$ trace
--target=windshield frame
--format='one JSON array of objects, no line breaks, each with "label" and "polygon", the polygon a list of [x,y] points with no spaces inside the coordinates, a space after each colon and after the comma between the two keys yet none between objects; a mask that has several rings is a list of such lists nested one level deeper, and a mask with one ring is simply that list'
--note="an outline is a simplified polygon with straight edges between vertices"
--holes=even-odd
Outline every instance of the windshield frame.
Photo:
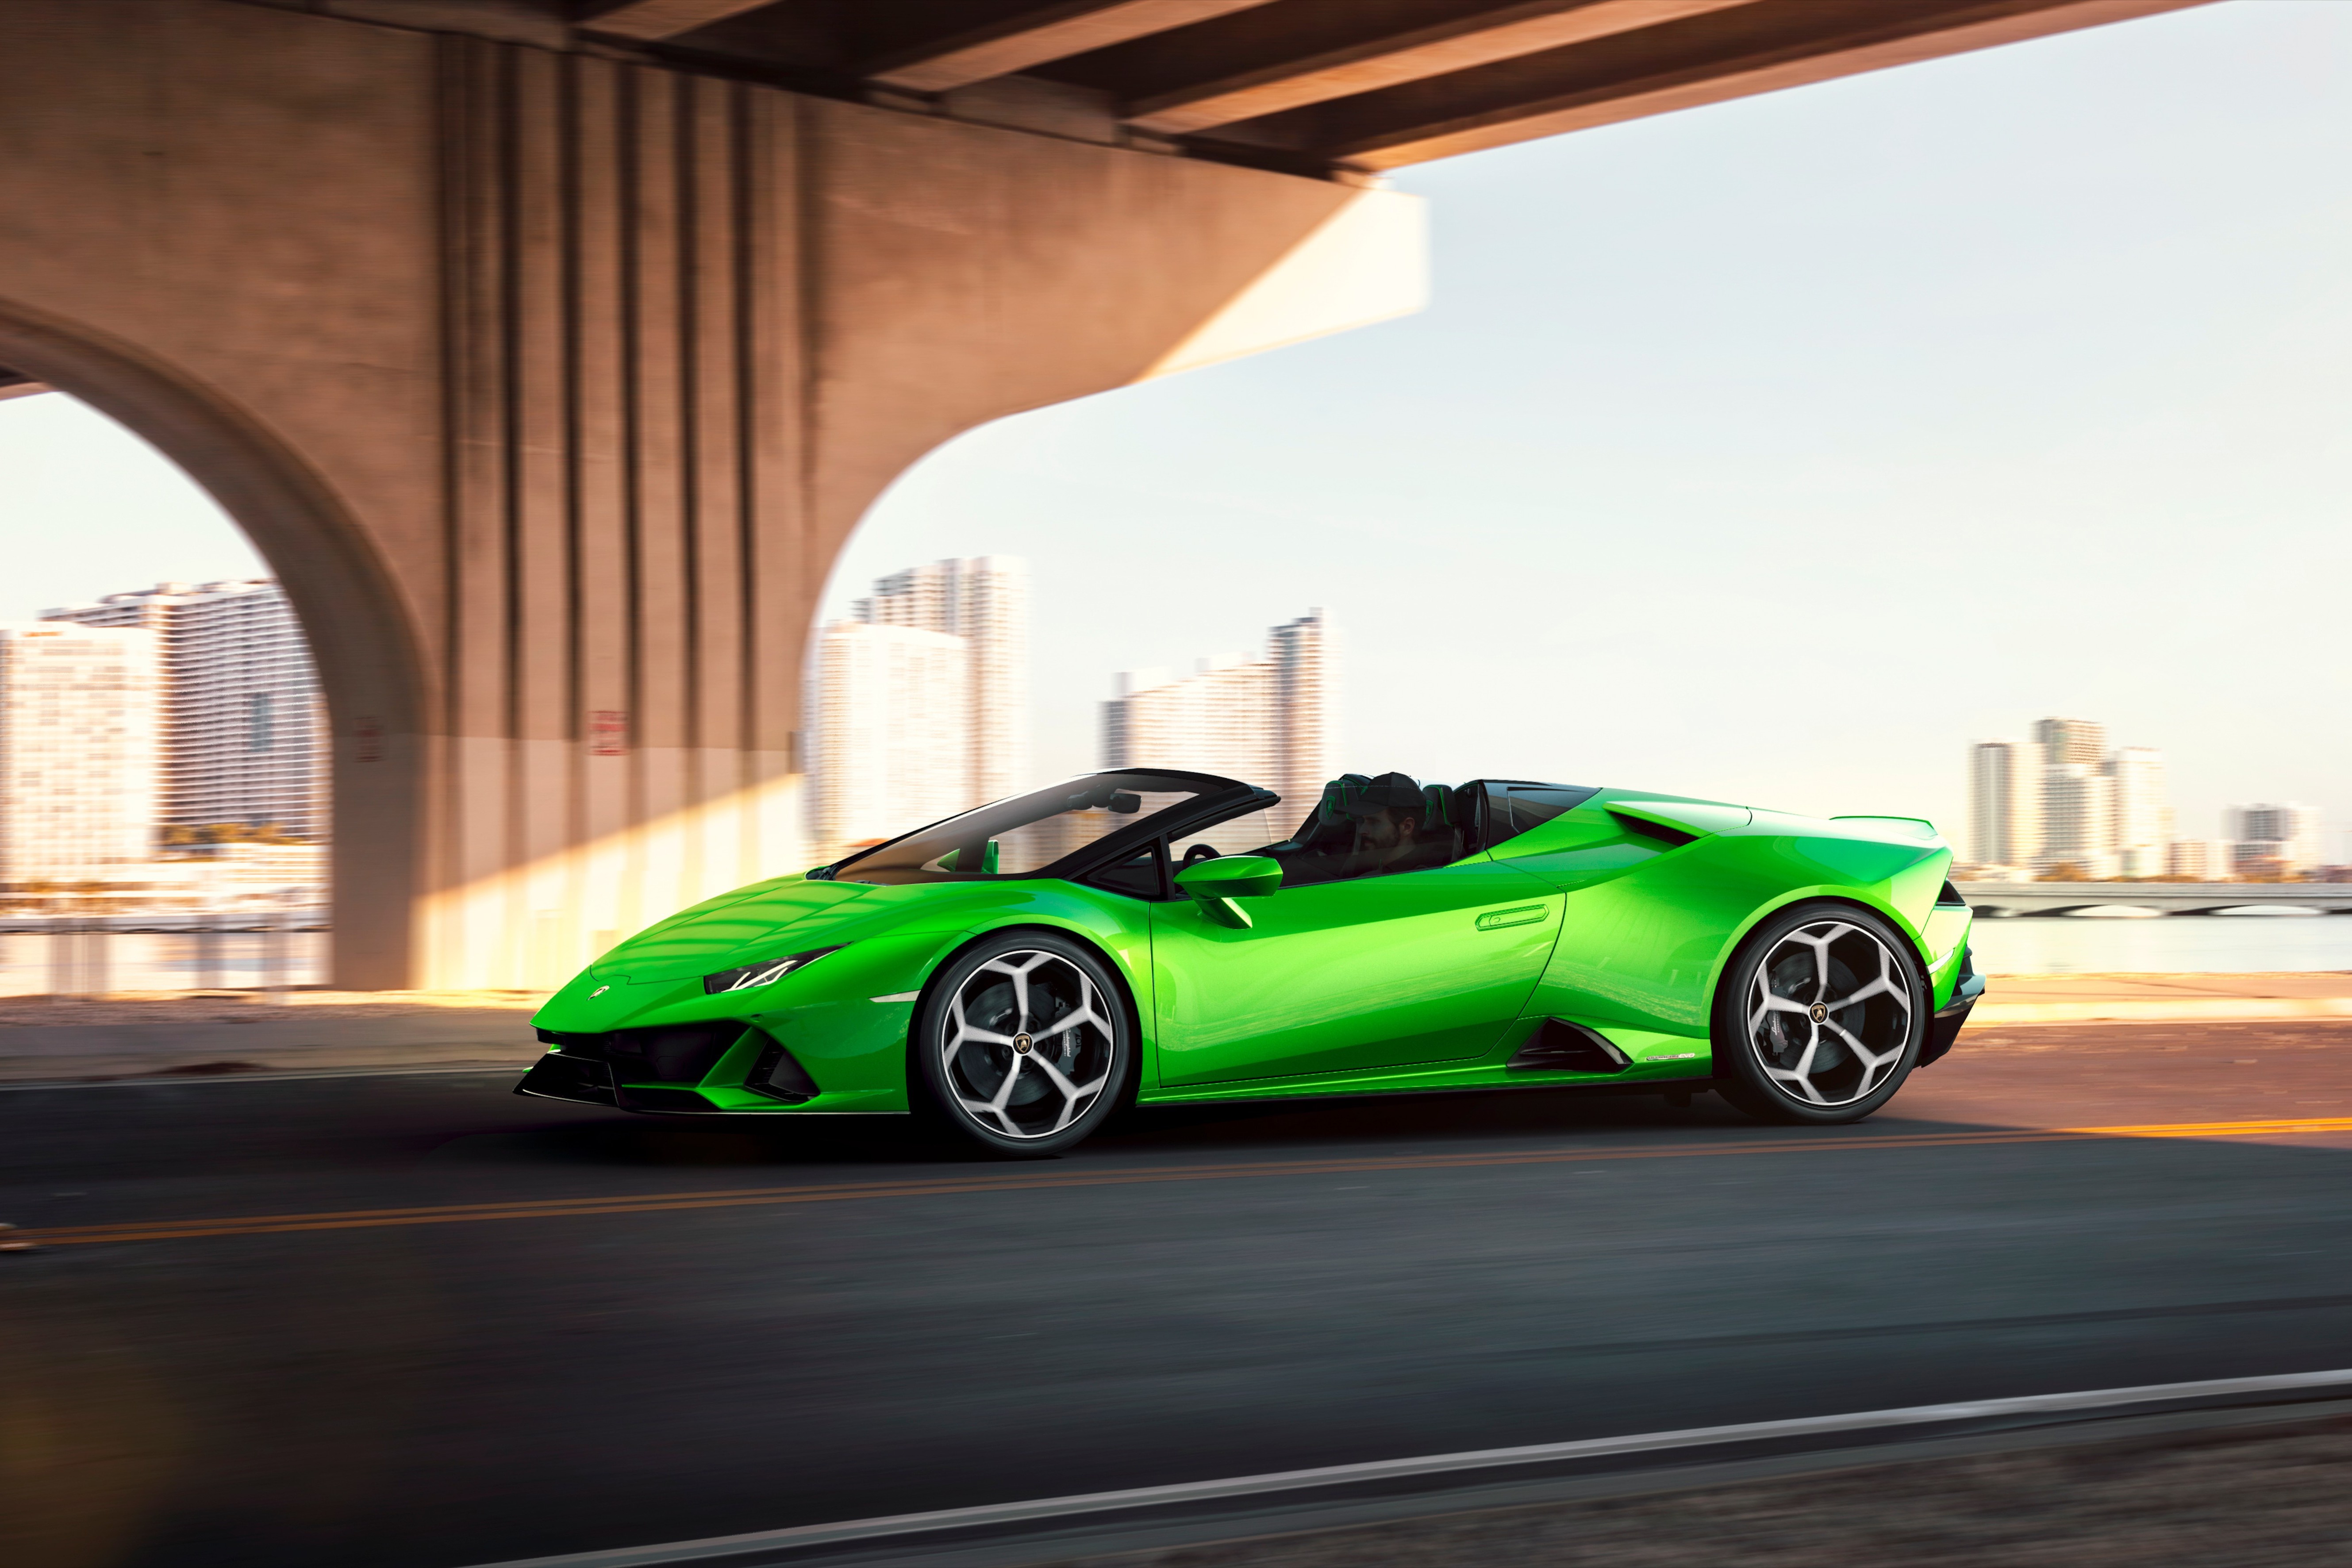
[{"label": "windshield frame", "polygon": [[917,837],[1026,795],[1072,789],[1097,781],[1150,779],[1178,781],[1201,786],[1201,793],[1145,816],[1043,867],[1014,872],[961,871],[922,872],[898,885],[913,885],[1074,879],[1104,861],[1131,854],[1138,847],[1206,815],[1223,815],[1261,798],[1269,805],[1280,798],[1268,790],[1222,776],[1179,769],[1140,766],[1098,770],[985,804],[918,827],[808,873],[813,879],[854,880],[857,864]]}]

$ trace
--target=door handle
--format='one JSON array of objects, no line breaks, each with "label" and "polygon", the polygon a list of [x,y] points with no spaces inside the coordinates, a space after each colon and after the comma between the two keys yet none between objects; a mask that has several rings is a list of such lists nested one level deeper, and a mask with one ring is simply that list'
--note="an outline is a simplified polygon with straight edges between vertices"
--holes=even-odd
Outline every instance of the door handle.
[{"label": "door handle", "polygon": [[1475,925],[1478,930],[1490,931],[1540,921],[1546,919],[1549,912],[1546,906],[1538,904],[1486,912],[1476,917]]}]

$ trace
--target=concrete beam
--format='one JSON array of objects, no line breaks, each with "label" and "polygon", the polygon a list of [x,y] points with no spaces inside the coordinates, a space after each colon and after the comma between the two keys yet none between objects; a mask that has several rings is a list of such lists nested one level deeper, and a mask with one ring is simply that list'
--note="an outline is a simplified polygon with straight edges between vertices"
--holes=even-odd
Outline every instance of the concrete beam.
[{"label": "concrete beam", "polygon": [[1391,36],[1370,39],[1140,100],[1123,117],[1129,125],[1156,134],[1179,135],[1314,104],[1748,4],[1756,0],[1530,0]]},{"label": "concrete beam", "polygon": [[581,16],[576,24],[586,31],[650,42],[672,37],[769,5],[772,0],[625,0]]},{"label": "concrete beam", "polygon": [[1103,48],[1268,4],[1270,0],[1061,0],[982,27],[937,40],[871,63],[860,73],[877,85],[910,91],[940,92],[1024,70],[1033,66]]},{"label": "concrete beam", "polygon": [[1894,4],[1887,0],[1762,0],[1727,12],[1719,27],[1650,27],[1538,56],[1522,57],[1428,82],[1413,82],[1237,126],[1245,143],[1311,150],[1318,157],[1367,169],[1389,169],[1570,132],[2207,4],[2211,0],[1989,0],[1974,4]]}]

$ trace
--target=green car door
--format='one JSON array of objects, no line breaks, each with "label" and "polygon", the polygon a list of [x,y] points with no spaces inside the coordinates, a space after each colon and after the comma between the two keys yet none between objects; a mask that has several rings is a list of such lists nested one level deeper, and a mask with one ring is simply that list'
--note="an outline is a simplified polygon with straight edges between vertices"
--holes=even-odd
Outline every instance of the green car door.
[{"label": "green car door", "polygon": [[1220,924],[1190,901],[1160,903],[1152,910],[1159,1079],[1169,1086],[1383,1069],[1476,1057],[1492,1047],[1534,989],[1559,933],[1562,894],[1533,876],[1481,857],[1439,868],[1297,887],[1247,900],[1248,927]]}]

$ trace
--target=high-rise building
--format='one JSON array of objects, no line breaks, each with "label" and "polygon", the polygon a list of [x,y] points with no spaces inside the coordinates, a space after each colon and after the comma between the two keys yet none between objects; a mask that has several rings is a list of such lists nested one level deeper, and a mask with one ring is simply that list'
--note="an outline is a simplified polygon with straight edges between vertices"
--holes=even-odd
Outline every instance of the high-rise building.
[{"label": "high-rise building", "polygon": [[2224,837],[2231,843],[2233,869],[2244,875],[2290,874],[2310,870],[2322,863],[2318,814],[2296,803],[2260,803],[2224,808]]},{"label": "high-rise building", "polygon": [[1323,784],[1339,773],[1337,723],[1339,703],[1339,669],[1334,629],[1328,613],[1318,607],[1306,616],[1271,629],[1268,648],[1274,668],[1274,700],[1278,770],[1268,785],[1303,814],[1305,804],[1318,800]]},{"label": "high-rise building", "polygon": [[282,590],[273,581],[249,580],[192,584],[174,583],[45,612],[43,621],[147,629],[159,639],[164,710],[161,824],[192,828],[221,824],[275,825],[290,837],[317,842],[327,838],[331,819],[326,714],[306,640]]},{"label": "high-rise building", "polygon": [[2042,840],[2042,764],[2040,746],[2029,741],[1998,740],[1975,743],[1970,750],[1969,789],[1969,856],[1978,866],[2005,868],[2024,876],[2041,855]]},{"label": "high-rise building", "polygon": [[2043,846],[2041,863],[2045,868],[2069,865],[2088,879],[2105,879],[2119,873],[2115,846],[2115,778],[2092,763],[2066,762],[2045,764],[2043,771]]},{"label": "high-rise building", "polygon": [[31,883],[101,879],[122,866],[147,861],[153,853],[157,816],[162,712],[157,636],[144,628],[89,628],[39,623],[0,626],[0,881],[21,892]]},{"label": "high-rise building", "polygon": [[2224,881],[2233,874],[2231,846],[2227,840],[2192,839],[2175,839],[2168,845],[2164,874],[2168,879],[2178,881]]},{"label": "high-rise building", "polygon": [[1028,575],[1026,563],[1017,557],[992,556],[941,561],[904,570],[876,581],[872,595],[856,603],[852,618],[860,623],[909,627],[961,637],[967,646],[969,708],[962,727],[967,806],[1003,797],[1030,785],[1028,753]]},{"label": "high-rise building", "polygon": [[2169,809],[2166,802],[2165,768],[2162,752],[2152,748],[2121,747],[2105,763],[2105,771],[2113,781],[2114,851],[2119,874],[2128,878],[2153,878],[2166,875],[2166,843],[2169,837]]},{"label": "high-rise building", "polygon": [[1117,695],[1104,706],[1103,758],[1105,767],[1160,766],[1211,773],[1264,785],[1282,795],[1286,812],[1299,816],[1318,799],[1322,784],[1338,773],[1338,654],[1331,617],[1318,608],[1307,616],[1269,630],[1267,654],[1254,661],[1234,654],[1201,661],[1193,675],[1175,679],[1160,668],[1124,672],[1118,678]]},{"label": "high-rise building", "polygon": [[2077,763],[2095,767],[2105,760],[2105,731],[2103,724],[2086,720],[2051,717],[2035,721],[2032,739],[2042,748],[2045,763],[2052,765]]},{"label": "high-rise building", "polygon": [[887,839],[972,806],[968,759],[972,660],[966,638],[909,626],[849,621],[830,623],[820,631],[814,649],[810,732],[814,837],[828,858],[854,847]]}]

